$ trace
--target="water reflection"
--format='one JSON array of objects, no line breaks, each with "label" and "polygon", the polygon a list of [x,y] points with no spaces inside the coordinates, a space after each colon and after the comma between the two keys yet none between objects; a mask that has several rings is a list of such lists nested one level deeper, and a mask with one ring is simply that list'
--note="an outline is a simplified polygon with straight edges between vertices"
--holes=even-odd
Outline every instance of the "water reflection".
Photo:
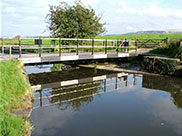
[{"label": "water reflection", "polygon": [[34,74],[29,75],[30,81],[36,91],[34,92],[35,96],[34,109],[31,116],[31,119],[35,129],[32,134],[34,136],[45,135],[62,135],[67,136],[76,135],[83,136],[100,135],[111,136],[130,135],[151,136],[155,135],[176,136],[180,136],[182,133],[182,91],[182,81],[178,78],[159,76],[155,76],[109,72],[98,70],[96,74],[92,69],[78,69],[80,70],[73,69],[69,71]]},{"label": "water reflection", "polygon": [[[92,102],[95,95],[100,95],[103,93],[115,91],[118,89],[131,86],[135,86],[136,84],[136,77],[134,74],[133,78],[133,82],[129,84],[128,83],[128,74],[124,73],[120,73],[118,74],[114,74],[98,76],[87,78],[80,79],[76,80],[64,81],[60,82],[60,87],[58,88],[42,89],[35,92],[39,93],[39,97],[35,98],[36,99],[40,99],[40,107],[47,106],[51,105],[49,104],[43,104],[43,99],[47,98],[51,104],[55,104],[60,107],[61,110],[65,110],[70,107],[71,107],[77,111],[79,111],[81,106],[86,105],[91,102]],[[56,83],[54,85],[57,87]],[[65,83],[61,85],[61,83]],[[38,108],[39,106],[35,107]]]},{"label": "water reflection", "polygon": [[165,91],[170,93],[174,103],[178,108],[182,108],[182,79],[178,78],[163,76],[158,76],[144,75],[143,78],[143,82],[142,87],[146,88],[161,90]]}]

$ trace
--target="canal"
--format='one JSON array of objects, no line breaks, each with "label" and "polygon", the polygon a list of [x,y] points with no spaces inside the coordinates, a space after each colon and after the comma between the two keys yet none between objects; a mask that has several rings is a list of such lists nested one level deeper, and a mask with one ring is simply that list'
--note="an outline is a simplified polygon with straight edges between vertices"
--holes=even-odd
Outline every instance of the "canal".
[{"label": "canal", "polygon": [[118,73],[110,71],[97,70],[85,68],[74,67],[70,67],[62,65],[54,65],[49,65],[27,66],[24,67],[29,77],[30,82],[34,92],[34,98],[33,111],[30,118],[31,122],[34,127],[32,132],[32,136],[113,136],[172,136],[182,136],[182,80],[178,78],[163,76],[140,75],[138,74]]}]

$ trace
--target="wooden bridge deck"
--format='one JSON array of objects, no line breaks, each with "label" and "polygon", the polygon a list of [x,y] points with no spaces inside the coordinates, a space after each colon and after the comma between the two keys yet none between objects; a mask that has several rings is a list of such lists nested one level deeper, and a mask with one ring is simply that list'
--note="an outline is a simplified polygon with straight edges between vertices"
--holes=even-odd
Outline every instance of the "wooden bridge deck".
[{"label": "wooden bridge deck", "polygon": [[[78,55],[77,55],[74,53],[62,53],[62,54],[60,57],[59,54],[53,54],[48,53],[42,54],[42,55],[40,58],[38,54],[32,53],[26,54],[22,54],[21,59],[22,60],[24,64],[39,63],[59,62],[68,61],[85,60],[103,59],[112,58],[119,58],[126,57],[137,56],[138,54],[142,54],[147,52],[151,50],[152,49],[138,49],[138,51],[132,50],[128,53],[124,53],[120,52],[119,53],[113,52],[109,52],[106,54],[103,52],[96,52],[92,55],[91,53],[87,53],[85,52]],[[0,60],[8,60],[10,57],[9,55],[1,55]],[[19,57],[19,55],[17,54],[12,54],[11,56],[12,59],[18,59]]]}]

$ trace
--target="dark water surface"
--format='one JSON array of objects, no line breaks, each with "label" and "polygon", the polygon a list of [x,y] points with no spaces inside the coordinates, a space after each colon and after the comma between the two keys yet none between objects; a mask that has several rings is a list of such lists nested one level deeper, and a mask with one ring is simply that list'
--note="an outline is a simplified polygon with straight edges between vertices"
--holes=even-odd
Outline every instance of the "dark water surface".
[{"label": "dark water surface", "polygon": [[35,129],[34,129],[31,136],[182,136],[182,79],[162,76],[151,76],[132,74],[108,72],[99,70],[95,71],[91,69],[79,68],[74,68],[70,70],[64,71],[51,72],[52,65],[44,65],[40,67],[26,66],[25,68],[29,75],[30,81],[34,89],[35,100],[33,106],[34,108],[30,119]]}]

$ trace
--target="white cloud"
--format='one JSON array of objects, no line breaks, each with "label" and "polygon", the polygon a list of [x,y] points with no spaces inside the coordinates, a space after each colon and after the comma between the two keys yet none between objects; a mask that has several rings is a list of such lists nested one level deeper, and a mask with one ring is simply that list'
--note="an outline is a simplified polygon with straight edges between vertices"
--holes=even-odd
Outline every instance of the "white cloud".
[{"label": "white cloud", "polygon": [[152,16],[157,17],[163,17],[167,18],[168,17],[172,17],[182,19],[182,9],[178,9],[164,8],[154,5],[144,6],[141,8],[142,7],[138,8],[135,8],[131,7],[125,3],[123,2],[119,4],[122,6],[122,7],[117,10],[118,13],[123,13],[127,14],[127,13],[131,14]]},{"label": "white cloud", "polygon": [[3,10],[5,10],[5,12],[10,13],[14,13],[15,12],[15,8],[11,7],[7,7]]},{"label": "white cloud", "polygon": [[[159,123],[164,122],[164,125],[171,126],[172,129],[176,132],[180,134],[182,134],[182,124],[181,126],[182,118],[182,111],[178,109],[177,108],[169,98],[156,98],[155,101],[152,101],[151,106],[151,108],[149,112],[152,113],[155,118],[154,122],[155,121],[157,121],[156,123],[158,122],[159,125]],[[158,124],[156,124],[154,124],[156,125]]]},{"label": "white cloud", "polygon": [[127,25],[126,30],[134,30],[134,28],[130,26],[128,26]]},{"label": "white cloud", "polygon": [[30,16],[28,17],[27,17],[23,20],[40,20],[39,17],[35,16]]},{"label": "white cloud", "polygon": [[82,3],[86,5],[91,5],[96,4],[100,1],[98,0],[82,0]]}]

